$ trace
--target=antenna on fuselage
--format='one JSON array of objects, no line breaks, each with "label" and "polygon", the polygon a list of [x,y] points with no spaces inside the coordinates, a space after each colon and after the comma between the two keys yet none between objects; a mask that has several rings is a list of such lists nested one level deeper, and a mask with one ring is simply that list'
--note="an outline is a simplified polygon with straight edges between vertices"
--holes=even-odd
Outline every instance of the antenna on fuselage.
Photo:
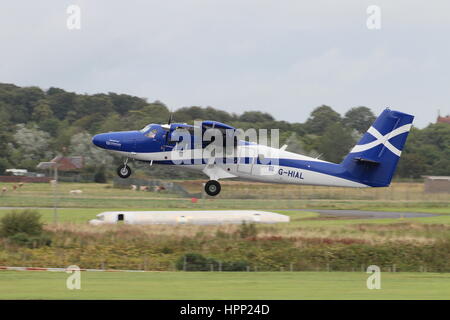
[{"label": "antenna on fuselage", "polygon": [[173,119],[173,113],[171,110],[169,114],[168,124],[170,125],[172,123]]},{"label": "antenna on fuselage", "polygon": [[[173,112],[171,111],[169,111],[169,116],[167,125],[162,125],[162,127],[168,131],[170,131],[171,124],[173,120]],[[169,132],[165,133],[165,144],[168,144],[169,136]]]}]

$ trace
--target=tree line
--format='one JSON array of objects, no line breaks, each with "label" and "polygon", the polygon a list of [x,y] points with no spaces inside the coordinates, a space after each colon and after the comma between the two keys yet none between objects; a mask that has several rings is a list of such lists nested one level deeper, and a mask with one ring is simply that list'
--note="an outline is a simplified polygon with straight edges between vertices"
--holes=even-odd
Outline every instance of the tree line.
[{"label": "tree line", "polygon": [[[79,94],[52,87],[46,90],[36,87],[20,87],[13,84],[0,83],[0,165],[0,175],[7,168],[22,168],[33,170],[40,161],[48,161],[57,154],[72,155],[84,155],[86,164],[85,171],[94,172],[98,170],[115,166],[121,161],[90,144],[92,135],[102,132],[139,129],[150,123],[166,123],[169,117],[170,111],[164,103],[157,100],[150,102],[145,98],[120,93]],[[211,107],[190,106],[181,108],[173,112],[173,121],[191,123],[195,120],[216,120],[243,129],[253,128],[280,129],[280,143],[289,145],[287,150],[334,162],[340,162],[376,118],[370,109],[364,106],[351,107],[343,116],[329,106],[323,105],[315,108],[304,123],[299,123],[276,120],[272,115],[258,111],[246,111],[241,114],[231,113]],[[423,175],[450,175],[450,125],[443,123],[429,125],[421,130],[413,127],[402,155],[396,177],[411,178],[418,178]],[[160,167],[151,171],[149,175],[157,177],[174,176]],[[190,174],[177,173],[177,177],[186,177]]]}]

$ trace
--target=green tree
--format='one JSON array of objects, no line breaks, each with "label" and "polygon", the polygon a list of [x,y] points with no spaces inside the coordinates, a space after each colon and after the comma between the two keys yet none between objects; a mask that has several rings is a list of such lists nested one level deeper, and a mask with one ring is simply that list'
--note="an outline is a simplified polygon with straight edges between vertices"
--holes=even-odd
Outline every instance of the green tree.
[{"label": "green tree", "polygon": [[425,157],[422,154],[411,153],[407,154],[403,154],[400,158],[397,171],[397,175],[402,177],[415,178],[420,178],[426,171],[427,166]]},{"label": "green tree", "polygon": [[357,130],[359,133],[363,133],[367,131],[367,130],[375,120],[376,118],[372,111],[369,108],[362,106],[358,107],[355,107],[346,112],[345,117],[344,115],[343,123],[350,128]]},{"label": "green tree", "polygon": [[28,120],[32,114],[34,107],[39,104],[39,102],[45,99],[45,94],[40,88],[36,87],[23,87],[18,90],[16,96],[15,102],[16,107],[25,111]]},{"label": "green tree", "polygon": [[246,111],[248,112],[244,112],[239,118],[239,121],[254,123],[261,122],[268,122],[276,120],[270,114],[261,112],[259,111]]},{"label": "green tree", "polygon": [[446,176],[450,175],[450,157],[446,157],[448,158],[444,158],[436,159],[438,160],[434,163],[434,167],[432,173],[435,175],[439,175]]},{"label": "green tree", "polygon": [[197,106],[194,106],[190,107],[184,107],[177,110],[173,113],[174,120],[177,122],[190,122],[194,120],[208,120],[204,108],[202,108]]},{"label": "green tree", "polygon": [[340,114],[335,111],[330,107],[325,105],[321,105],[323,106],[318,107],[312,111],[310,116],[305,123],[306,129],[308,133],[313,134],[320,135],[324,133],[326,129],[330,126],[341,122]]},{"label": "green tree", "polygon": [[[150,123],[167,123],[169,116],[169,111],[167,107],[163,104],[159,102],[155,102],[148,105],[144,106],[137,110],[130,111],[130,116],[127,120],[127,122],[131,127],[136,129],[141,128]],[[179,122],[178,118],[175,117],[174,121]]]},{"label": "green tree", "polygon": [[6,169],[8,169],[10,165],[7,159],[5,158],[0,158],[0,175],[3,175],[4,174]]},{"label": "green tree", "polygon": [[118,113],[114,112],[109,114],[105,117],[98,130],[98,132],[111,132],[116,131],[127,130],[127,129],[124,125],[122,118]]},{"label": "green tree", "polygon": [[114,110],[121,115],[123,115],[132,110],[135,110],[140,108],[148,104],[149,103],[145,100],[147,99],[140,98],[125,94],[118,94],[110,92],[108,94],[110,100],[114,106]]},{"label": "green tree", "polygon": [[47,96],[48,102],[53,113],[56,118],[60,120],[64,120],[70,111],[74,111],[77,99],[77,95],[71,92],[67,92],[61,89],[53,87],[47,90]]},{"label": "green tree", "polygon": [[49,150],[50,140],[50,136],[48,133],[38,129],[34,124],[27,127],[23,124],[19,124],[15,133],[13,136],[15,147],[15,152],[13,153],[15,156],[14,162],[17,164],[22,164],[23,167],[31,169],[40,161],[48,161],[52,154],[53,153]]},{"label": "green tree", "polygon": [[34,121],[41,122],[45,120],[49,119],[53,117],[53,113],[49,105],[46,100],[40,100],[36,106],[33,111],[32,118]]},{"label": "green tree", "polygon": [[96,94],[91,96],[89,95],[78,96],[77,102],[75,106],[75,110],[77,114],[81,114],[85,115],[97,113],[101,114],[103,116],[107,115],[110,112],[114,112],[114,106],[109,96],[104,94]]},{"label": "green tree", "polygon": [[10,145],[13,139],[11,133],[12,125],[9,120],[10,119],[4,109],[2,111],[2,104],[0,101],[0,151],[1,149],[0,156],[0,176],[9,165],[10,151]]},{"label": "green tree", "polygon": [[110,154],[103,150],[96,147],[92,144],[92,135],[86,132],[81,132],[72,136],[69,151],[71,155],[76,156],[83,156],[85,165],[91,167],[107,166],[113,164],[113,158]]},{"label": "green tree", "polygon": [[91,133],[97,133],[99,128],[104,120],[105,120],[105,114],[99,113],[87,113],[86,115],[81,118],[80,118],[72,123],[72,127],[75,127]]},{"label": "green tree", "polygon": [[56,138],[60,129],[61,129],[61,122],[57,119],[52,117],[41,121],[39,124],[39,128],[46,132],[48,132],[51,136],[52,138]]},{"label": "green tree", "polygon": [[228,123],[236,119],[236,116],[224,111],[215,109],[216,108],[208,107],[205,110],[205,119],[203,120],[213,120],[218,121],[224,123]]},{"label": "green tree", "polygon": [[319,142],[320,142],[318,150],[323,156],[324,159],[335,163],[340,163],[345,155],[349,152],[350,148],[355,144],[355,141],[350,130],[343,126],[338,123],[336,123],[329,126],[326,130],[323,136],[319,138]]},{"label": "green tree", "polygon": [[311,157],[316,157],[320,155],[313,149],[307,146],[305,142],[303,142],[307,139],[305,137],[301,138],[295,133],[293,131],[287,139],[286,139],[285,143],[288,147],[287,148],[288,151]]},{"label": "green tree", "polygon": [[399,163],[399,167],[397,173],[400,177],[419,177],[423,175],[450,175],[450,125],[442,123],[432,124],[427,127],[422,129],[412,128],[409,135]]}]

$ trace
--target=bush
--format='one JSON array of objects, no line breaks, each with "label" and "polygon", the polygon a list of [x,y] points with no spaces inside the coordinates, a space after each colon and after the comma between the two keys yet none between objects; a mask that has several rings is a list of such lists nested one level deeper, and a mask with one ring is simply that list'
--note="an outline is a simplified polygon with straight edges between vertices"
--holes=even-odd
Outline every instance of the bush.
[{"label": "bush", "polygon": [[105,168],[104,166],[100,166],[96,171],[94,175],[94,182],[99,183],[106,183],[107,181],[105,172]]},{"label": "bush", "polygon": [[216,272],[221,268],[222,271],[244,271],[247,269],[248,263],[244,261],[224,261],[221,263],[217,260],[211,258],[207,258],[200,254],[194,253],[189,253],[184,255],[177,260],[176,264],[177,270],[194,271],[210,271],[212,267]]},{"label": "bush", "polygon": [[4,158],[0,158],[0,175],[11,175],[11,173],[6,173],[5,171],[9,166],[9,165],[8,161]]},{"label": "bush", "polygon": [[37,236],[32,236],[25,233],[17,233],[7,238],[11,241],[11,242],[20,246],[26,246],[32,248],[36,248],[42,246],[49,246],[51,245],[51,241],[50,237],[46,234],[42,234]]},{"label": "bush", "polygon": [[238,231],[240,238],[256,237],[257,235],[257,229],[254,223],[247,224],[245,221],[243,221]]},{"label": "bush", "polygon": [[41,236],[43,229],[43,225],[40,221],[41,215],[37,211],[33,210],[24,210],[22,211],[13,211],[4,215],[0,220],[0,237],[10,237],[20,233],[30,236]]},{"label": "bush", "polygon": [[224,262],[222,266],[222,271],[246,271],[248,266],[248,263],[245,261],[234,261],[230,262]]},{"label": "bush", "polygon": [[194,253],[188,253],[179,258],[176,263],[176,266],[178,270],[192,271],[205,271],[209,270],[208,265],[211,261],[200,254]]}]

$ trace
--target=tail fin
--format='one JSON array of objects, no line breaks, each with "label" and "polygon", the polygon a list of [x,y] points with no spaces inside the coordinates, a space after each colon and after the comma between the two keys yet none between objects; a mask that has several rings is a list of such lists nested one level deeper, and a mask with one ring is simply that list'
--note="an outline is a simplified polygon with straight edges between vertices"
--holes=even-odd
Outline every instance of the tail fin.
[{"label": "tail fin", "polygon": [[381,187],[388,186],[391,181],[411,127],[413,122],[414,116],[393,110],[385,109],[346,157],[341,164],[345,168],[348,173],[362,183],[374,187]]}]

